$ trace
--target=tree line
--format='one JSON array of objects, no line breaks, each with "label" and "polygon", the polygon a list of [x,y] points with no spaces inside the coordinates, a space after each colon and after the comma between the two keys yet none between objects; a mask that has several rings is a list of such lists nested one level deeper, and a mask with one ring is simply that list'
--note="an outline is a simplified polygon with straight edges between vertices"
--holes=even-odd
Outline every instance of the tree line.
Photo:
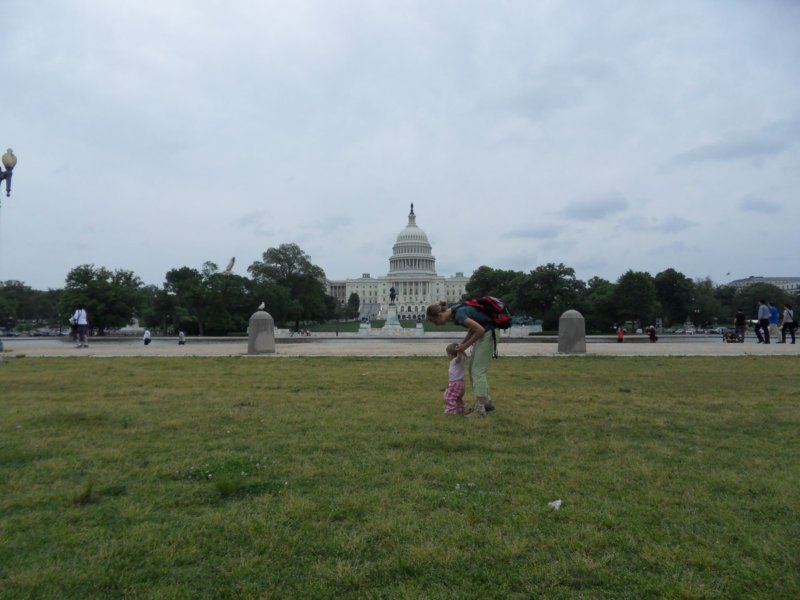
[{"label": "tree line", "polygon": [[[65,327],[77,304],[85,305],[93,328],[100,336],[108,330],[123,327],[135,316],[141,324],[167,333],[180,330],[197,335],[220,335],[245,331],[255,307],[263,303],[278,325],[299,327],[303,323],[356,318],[360,299],[353,293],[344,306],[326,292],[325,274],[297,244],[284,244],[268,250],[247,268],[249,278],[221,271],[213,262],[205,262],[200,270],[185,266],[167,271],[162,286],[146,285],[131,271],[106,269],[89,264],[76,267],[67,274],[64,289],[37,291],[16,280],[0,283],[0,326],[4,328],[44,326]],[[665,327],[676,327],[688,322],[699,328],[730,324],[737,309],[754,319],[758,300],[762,298],[779,306],[785,302],[796,303],[797,298],[770,284],[758,283],[742,288],[715,285],[710,279],[694,280],[671,268],[652,276],[648,272],[626,271],[615,283],[595,276],[586,282],[577,279],[574,269],[561,264],[548,263],[527,272],[481,266],[473,273],[467,285],[467,294],[473,297],[489,294],[503,299],[516,315],[528,315],[542,320],[544,330],[557,330],[559,316],[567,309],[577,309],[584,315],[589,332],[606,332],[615,323],[632,323],[640,328],[655,323],[659,317]]]},{"label": "tree line", "polygon": [[167,332],[183,331],[197,335],[220,335],[246,331],[250,316],[262,302],[278,324],[299,327],[300,323],[354,317],[351,303],[343,307],[327,293],[324,270],[312,263],[310,257],[295,244],[285,244],[265,251],[260,260],[248,266],[249,277],[223,272],[212,262],[205,262],[200,270],[185,266],[167,271],[163,286],[145,285],[132,271],[107,269],[89,264],[76,267],[67,274],[64,288],[45,292],[33,290],[20,281],[0,282],[0,322],[5,328],[38,326],[65,327],[78,304],[85,305],[92,329],[99,334],[128,325],[134,317],[144,326]]},{"label": "tree line", "polygon": [[729,325],[738,309],[750,318],[755,318],[758,299],[765,299],[780,307],[786,302],[795,303],[798,298],[771,284],[757,283],[741,288],[725,285],[717,286],[708,278],[695,281],[671,267],[653,276],[647,272],[629,270],[613,282],[595,276],[587,282],[577,279],[574,269],[561,264],[548,263],[529,272],[495,269],[483,265],[473,273],[467,286],[468,296],[490,294],[500,298],[509,304],[514,313],[532,315],[542,320],[544,330],[557,330],[559,316],[569,309],[576,309],[585,316],[587,331],[606,332],[616,323],[630,323],[642,328],[655,323],[659,317],[664,327],[675,327],[688,323],[701,328]]}]

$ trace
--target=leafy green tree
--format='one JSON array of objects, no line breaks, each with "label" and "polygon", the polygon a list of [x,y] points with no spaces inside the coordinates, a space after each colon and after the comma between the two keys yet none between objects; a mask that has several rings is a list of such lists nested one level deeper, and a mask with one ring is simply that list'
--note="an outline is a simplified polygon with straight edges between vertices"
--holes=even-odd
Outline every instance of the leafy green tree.
[{"label": "leafy green tree", "polygon": [[495,269],[486,266],[481,266],[474,271],[466,285],[466,293],[471,297],[476,298],[485,295],[491,295],[510,303],[516,280],[525,275],[519,271]]},{"label": "leafy green tree", "polygon": [[349,319],[354,319],[358,317],[360,306],[360,298],[358,294],[353,291],[347,301],[345,317]]},{"label": "leafy green tree", "polygon": [[252,291],[252,286],[249,279],[235,274],[210,273],[205,279],[207,306],[209,310],[206,314],[206,334],[221,335],[231,332],[242,332],[246,331],[249,319],[257,307]]},{"label": "leafy green tree", "polygon": [[695,291],[694,281],[672,268],[670,268],[657,274],[654,279],[657,300],[661,306],[665,324],[669,326],[682,323],[692,309],[692,304]]},{"label": "leafy green tree", "polygon": [[204,326],[208,310],[203,276],[198,270],[188,267],[183,267],[171,270],[165,275],[164,291],[173,298],[174,315],[173,319],[177,326],[191,333],[196,333],[200,335],[205,335]]},{"label": "leafy green tree", "polygon": [[721,304],[726,319],[722,322],[732,323],[736,310],[734,306],[736,293],[736,288],[729,285],[720,285],[714,289],[714,296]]},{"label": "leafy green tree", "polygon": [[704,328],[718,325],[720,323],[728,322],[728,317],[727,312],[724,307],[715,294],[716,287],[710,278],[695,281],[695,292],[693,301],[692,316],[691,320],[695,326]]},{"label": "leafy green tree", "polygon": [[558,321],[562,313],[567,310],[576,307],[585,290],[585,283],[575,277],[575,270],[562,264],[549,263],[535,269],[528,274],[515,279],[511,305],[516,313],[522,313],[541,318],[544,323],[544,329],[552,330],[558,328]]},{"label": "leafy green tree", "polygon": [[615,311],[614,297],[615,285],[607,280],[597,277],[593,277],[587,283],[586,290],[582,297],[580,304],[580,309],[585,319],[587,331],[607,333],[611,329],[618,318]]},{"label": "leafy green tree", "polygon": [[16,323],[16,306],[4,296],[0,295],[0,329],[12,329]]},{"label": "leafy green tree", "polygon": [[637,272],[629,270],[617,280],[613,298],[616,312],[620,321],[634,321],[642,328],[654,320],[656,304],[656,291],[652,276],[646,272]]},{"label": "leafy green tree", "polygon": [[273,284],[285,289],[290,300],[286,312],[286,319],[293,321],[298,329],[302,320],[324,320],[328,314],[326,302],[325,274],[322,268],[313,264],[309,256],[295,244],[281,244],[278,248],[269,248],[262,256],[263,260],[254,262],[247,268],[257,284]]},{"label": "leafy green tree", "polygon": [[107,328],[114,327],[121,327],[127,324],[133,315],[137,314],[143,303],[142,282],[132,271],[122,270],[110,271],[102,267],[96,268],[91,263],[73,268],[67,275],[64,290],[59,301],[60,322],[66,323],[78,304],[84,304],[88,314],[90,327],[97,330],[99,335],[104,335]]},{"label": "leafy green tree", "polygon": [[35,290],[20,281],[10,280],[5,282],[0,282],[0,327],[7,327],[14,324],[18,321],[26,321],[37,324],[54,324],[58,322],[58,303],[62,290],[49,290],[45,291]]}]

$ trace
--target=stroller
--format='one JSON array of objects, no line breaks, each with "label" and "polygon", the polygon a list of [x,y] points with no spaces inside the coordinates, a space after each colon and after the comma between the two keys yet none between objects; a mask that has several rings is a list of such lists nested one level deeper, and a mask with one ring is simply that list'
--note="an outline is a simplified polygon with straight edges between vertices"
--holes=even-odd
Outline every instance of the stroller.
[{"label": "stroller", "polygon": [[723,334],[723,342],[728,343],[743,343],[744,339],[739,337],[736,333],[735,329],[727,328]]}]

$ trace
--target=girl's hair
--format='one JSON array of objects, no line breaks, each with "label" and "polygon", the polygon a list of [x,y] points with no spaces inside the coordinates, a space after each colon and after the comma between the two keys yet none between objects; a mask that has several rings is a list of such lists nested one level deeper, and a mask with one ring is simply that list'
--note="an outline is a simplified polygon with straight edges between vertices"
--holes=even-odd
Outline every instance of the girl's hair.
[{"label": "girl's hair", "polygon": [[458,354],[456,350],[457,344],[455,343],[450,343],[446,348],[446,352],[449,357],[452,357]]},{"label": "girl's hair", "polygon": [[427,307],[426,312],[426,320],[431,321],[440,315],[443,311],[447,309],[448,307],[446,302],[441,302],[437,304],[432,304]]}]

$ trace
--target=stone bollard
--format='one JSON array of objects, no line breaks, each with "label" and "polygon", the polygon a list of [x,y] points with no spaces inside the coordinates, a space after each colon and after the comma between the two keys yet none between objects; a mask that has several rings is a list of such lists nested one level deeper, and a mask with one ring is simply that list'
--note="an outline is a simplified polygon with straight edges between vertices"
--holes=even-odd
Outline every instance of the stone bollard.
[{"label": "stone bollard", "polygon": [[569,354],[586,353],[585,319],[577,310],[567,310],[561,316],[559,320],[559,331],[558,352]]},{"label": "stone bollard", "polygon": [[275,353],[275,346],[274,323],[273,317],[268,313],[262,310],[257,310],[251,317],[249,321],[248,332],[248,355]]}]

